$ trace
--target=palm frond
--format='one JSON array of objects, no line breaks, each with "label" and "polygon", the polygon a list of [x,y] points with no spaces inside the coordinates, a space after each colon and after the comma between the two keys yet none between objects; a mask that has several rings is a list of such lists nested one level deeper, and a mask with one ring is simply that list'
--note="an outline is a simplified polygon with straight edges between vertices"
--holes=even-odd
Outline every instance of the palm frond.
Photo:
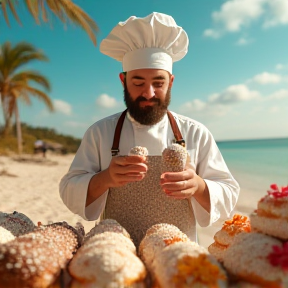
[{"label": "palm frond", "polygon": [[32,95],[36,97],[40,100],[45,103],[45,104],[52,113],[54,111],[54,107],[52,102],[50,98],[47,94],[40,90],[36,88],[29,86],[25,86],[27,87],[23,87],[22,91],[25,93],[29,93],[29,95]]},{"label": "palm frond", "polygon": [[[96,34],[99,30],[97,25],[95,21],[82,9],[71,0],[22,0],[29,12],[35,20],[37,24],[40,24],[40,14],[43,22],[48,22],[49,20],[48,14],[54,15],[64,23],[66,24],[69,20],[74,24],[84,29],[95,46],[97,43],[96,38]],[[1,7],[6,23],[10,26],[7,9],[9,7],[14,17],[20,25],[22,25],[17,13],[18,0],[2,0],[1,3],[2,3]]]},{"label": "palm frond", "polygon": [[33,17],[38,25],[40,24],[39,18],[39,14],[38,5],[34,5],[38,3],[33,0],[24,0],[27,8],[30,13]]},{"label": "palm frond", "polygon": [[41,51],[37,51],[34,46],[28,43],[24,42],[19,43],[12,48],[10,42],[6,42],[1,46],[0,61],[0,69],[1,77],[6,78],[24,65],[32,61],[38,60],[41,61],[48,61],[48,58]]},{"label": "palm frond", "polygon": [[5,20],[8,26],[10,27],[10,22],[8,16],[6,2],[5,0],[1,2],[1,6]]},{"label": "palm frond", "polygon": [[12,4],[12,0],[6,0],[13,15],[17,22],[21,25],[22,25],[22,24],[20,20],[16,11],[15,6],[16,5],[18,4],[17,1],[13,1],[13,2]]},{"label": "palm frond", "polygon": [[50,82],[42,75],[38,72],[34,71],[22,71],[12,76],[10,81],[16,83],[20,81],[28,81],[26,82],[32,81],[42,86],[48,91],[50,91],[51,87]]},{"label": "palm frond", "polygon": [[12,46],[10,42],[5,42],[0,47],[0,90],[3,113],[5,120],[5,127],[9,127],[9,123],[14,113],[18,113],[17,106],[17,99],[23,100],[26,104],[30,105],[31,101],[30,96],[34,96],[44,102],[50,111],[53,111],[53,103],[47,94],[33,86],[38,85],[48,91],[50,90],[50,82],[42,75],[39,72],[31,70],[23,70],[16,73],[17,69],[25,64],[35,60],[48,60],[46,56],[29,43],[22,42]]}]

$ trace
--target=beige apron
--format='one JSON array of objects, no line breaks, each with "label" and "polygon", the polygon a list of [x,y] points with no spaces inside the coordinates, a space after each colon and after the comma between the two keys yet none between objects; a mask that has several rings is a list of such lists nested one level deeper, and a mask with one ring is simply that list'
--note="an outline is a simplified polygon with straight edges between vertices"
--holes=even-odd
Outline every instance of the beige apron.
[{"label": "beige apron", "polygon": [[[107,198],[104,215],[105,220],[108,218],[117,220],[129,233],[137,248],[138,247],[148,228],[157,223],[168,223],[176,226],[189,237],[192,241],[196,241],[196,234],[195,219],[190,199],[179,200],[167,197],[160,185],[160,177],[162,173],[161,168],[161,160],[162,156],[148,156],[148,171],[144,179],[139,182],[133,182],[121,187],[114,188],[110,188]],[[117,155],[122,125],[125,117],[126,111],[124,111],[118,122],[115,132],[113,146],[111,150],[113,155]],[[176,139],[176,142],[183,145],[184,141],[174,118],[170,112],[168,112],[169,119]]]}]

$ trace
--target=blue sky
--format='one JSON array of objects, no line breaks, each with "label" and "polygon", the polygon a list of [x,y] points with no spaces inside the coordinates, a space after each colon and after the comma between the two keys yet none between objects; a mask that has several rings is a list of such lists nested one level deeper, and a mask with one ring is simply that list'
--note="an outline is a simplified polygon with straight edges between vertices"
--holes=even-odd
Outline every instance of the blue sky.
[{"label": "blue sky", "polygon": [[[121,1],[93,1],[77,0],[73,1],[84,9],[96,22],[101,30],[97,35],[98,44],[96,48],[83,30],[69,24],[66,28],[55,18],[51,24],[36,25],[33,19],[21,8],[18,13],[23,23],[21,28],[11,16],[11,27],[7,27],[1,15],[0,30],[0,44],[8,40],[14,44],[25,40],[45,52],[50,61],[46,63],[33,63],[25,68],[39,71],[49,79],[52,85],[52,90],[49,94],[57,110],[51,114],[39,100],[33,98],[31,107],[22,102],[19,103],[21,121],[34,126],[50,127],[61,133],[81,137],[89,126],[99,119],[124,109],[123,90],[118,77],[121,67],[120,63],[100,53],[99,44],[109,33],[118,22],[124,21],[131,16],[143,17],[155,11],[172,15],[178,25],[183,27],[187,33],[190,41],[188,54],[173,66],[173,73],[175,77],[172,94],[171,110],[197,120],[207,126],[217,140],[249,139],[277,137],[288,137],[288,0],[282,0],[182,0],[177,2],[169,0]],[[3,115],[0,111],[0,125],[3,124]]]}]

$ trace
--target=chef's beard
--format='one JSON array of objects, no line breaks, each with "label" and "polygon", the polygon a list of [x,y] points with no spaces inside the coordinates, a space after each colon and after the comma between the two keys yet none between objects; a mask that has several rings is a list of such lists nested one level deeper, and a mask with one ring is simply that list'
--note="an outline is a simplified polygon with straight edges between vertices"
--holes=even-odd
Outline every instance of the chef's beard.
[{"label": "chef's beard", "polygon": [[[143,96],[138,96],[135,101],[132,99],[125,83],[124,84],[124,100],[127,108],[131,116],[138,122],[143,125],[153,125],[159,122],[164,116],[167,112],[167,109],[170,103],[171,99],[171,88],[168,88],[164,102],[155,97],[148,100]],[[141,107],[140,104],[141,101],[155,102],[155,104],[150,106]]]}]

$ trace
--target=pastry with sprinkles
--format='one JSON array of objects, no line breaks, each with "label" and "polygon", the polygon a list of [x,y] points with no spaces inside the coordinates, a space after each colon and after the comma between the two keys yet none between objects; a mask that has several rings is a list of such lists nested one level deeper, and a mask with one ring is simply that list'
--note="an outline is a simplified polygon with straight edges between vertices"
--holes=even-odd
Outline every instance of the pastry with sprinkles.
[{"label": "pastry with sprinkles", "polygon": [[250,216],[252,230],[253,230],[285,240],[288,240],[288,186],[279,188],[276,184],[272,184],[269,191],[267,191],[267,195],[262,198],[258,203],[256,212]]},{"label": "pastry with sprinkles", "polygon": [[186,149],[186,148],[181,145],[174,143],[173,144],[164,149],[162,153],[162,171],[165,172],[180,172],[184,170],[187,161],[188,153]]},{"label": "pastry with sprinkles", "polygon": [[[128,287],[135,288],[145,288],[144,283],[146,275],[146,270],[144,265],[140,259],[136,255],[136,248],[131,239],[122,233],[119,233],[119,227],[117,227],[116,232],[108,231],[96,234],[86,239],[82,247],[77,252],[70,263],[68,269],[72,279],[71,288],[91,288],[95,287],[100,288],[111,288],[115,287],[120,288],[124,288]],[[98,224],[103,226],[108,224],[101,223],[108,220],[104,220]]]},{"label": "pastry with sprinkles", "polygon": [[20,236],[33,231],[36,227],[32,220],[22,213],[20,213],[16,211],[12,212],[14,213],[8,213],[0,212],[0,227],[2,227],[9,231],[16,237]]},{"label": "pastry with sprinkles", "polygon": [[161,253],[164,248],[174,243],[179,242],[185,242],[190,241],[186,234],[185,234],[178,228],[172,224],[160,223],[161,224],[156,224],[147,230],[145,235],[140,244],[139,249],[139,253],[140,257],[153,277],[154,267],[154,262],[157,257],[159,253]]},{"label": "pastry with sprinkles", "polygon": [[138,146],[134,146],[136,147],[131,148],[128,154],[128,156],[135,156],[133,155],[144,156],[144,157],[148,156],[148,151],[146,147]]},{"label": "pastry with sprinkles", "polygon": [[233,275],[244,281],[264,287],[279,288],[288,287],[288,257],[287,259],[288,251],[288,242],[284,243],[276,238],[263,234],[255,232],[249,233],[241,233],[236,236],[234,240],[226,251],[224,255],[223,263],[226,269]]},{"label": "pastry with sprinkles", "polygon": [[0,245],[0,288],[45,288],[54,283],[57,279],[61,271],[67,264],[83,241],[83,230],[69,226],[66,222],[62,222],[44,226],[41,225],[32,232],[18,237],[4,244]]},{"label": "pastry with sprinkles", "polygon": [[247,233],[251,232],[251,228],[250,221],[247,216],[244,216],[239,214],[235,214],[232,219],[226,220],[223,225],[221,230],[218,231],[214,236],[214,243],[213,243],[208,247],[208,251],[219,261],[222,262],[223,260],[223,255],[228,247],[234,241],[234,237],[240,233]]},{"label": "pastry with sprinkles", "polygon": [[112,219],[104,219],[97,224],[86,234],[84,240],[85,242],[90,238],[98,234],[100,234],[106,232],[111,232],[123,234],[126,237],[130,239],[131,239],[130,235],[124,227],[119,224],[116,220]]},{"label": "pastry with sprinkles", "polygon": [[216,259],[211,255],[208,252],[205,248],[198,245],[197,243],[191,241],[189,242],[179,242],[168,246],[162,250],[155,260],[155,274],[156,282],[159,288],[186,288],[191,287],[212,288],[210,287],[219,288],[227,287],[227,276],[224,270]]}]

